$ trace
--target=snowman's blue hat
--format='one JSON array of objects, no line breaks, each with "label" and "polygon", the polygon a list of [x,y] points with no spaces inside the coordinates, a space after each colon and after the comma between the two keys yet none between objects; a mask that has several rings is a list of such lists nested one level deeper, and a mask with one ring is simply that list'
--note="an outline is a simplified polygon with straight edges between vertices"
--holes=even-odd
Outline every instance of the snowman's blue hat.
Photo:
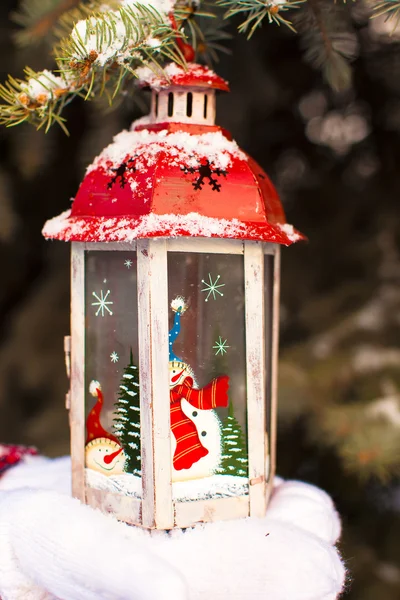
[{"label": "snowman's blue hat", "polygon": [[174,352],[172,347],[180,332],[181,326],[181,315],[186,311],[187,307],[185,300],[182,296],[177,296],[171,303],[171,307],[175,314],[174,323],[172,328],[169,333],[169,361],[174,361],[185,362],[177,356]]}]

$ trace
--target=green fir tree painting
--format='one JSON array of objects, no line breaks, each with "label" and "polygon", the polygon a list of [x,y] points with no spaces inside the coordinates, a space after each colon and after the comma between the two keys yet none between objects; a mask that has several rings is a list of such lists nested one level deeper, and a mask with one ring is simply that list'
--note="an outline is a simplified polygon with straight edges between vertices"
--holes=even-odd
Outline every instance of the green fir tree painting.
[{"label": "green fir tree painting", "polygon": [[140,430],[140,400],[139,371],[137,366],[133,364],[132,350],[130,351],[130,363],[125,369],[119,388],[119,396],[118,400],[115,404],[115,413],[113,425],[115,431],[124,449],[127,459],[125,465],[125,471],[134,475],[141,476],[141,453]]},{"label": "green fir tree painting", "polygon": [[246,445],[242,429],[238,421],[235,417],[232,402],[230,402],[228,415],[224,420],[222,424],[221,435],[222,450],[221,455],[221,462],[218,470],[218,474],[239,476],[244,477],[248,477],[248,461]]}]

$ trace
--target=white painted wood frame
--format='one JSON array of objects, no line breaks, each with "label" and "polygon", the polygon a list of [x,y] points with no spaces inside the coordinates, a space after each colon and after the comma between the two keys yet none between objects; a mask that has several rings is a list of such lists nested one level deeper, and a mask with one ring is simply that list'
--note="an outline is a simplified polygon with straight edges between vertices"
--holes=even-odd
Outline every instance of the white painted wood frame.
[{"label": "white painted wood frame", "polygon": [[174,518],[172,496],[172,479],[169,381],[168,310],[168,284],[166,240],[156,239],[152,240],[137,240],[137,267],[139,330],[139,373],[141,390],[140,397],[142,470],[142,526],[148,528],[169,529],[174,526]]},{"label": "white painted wood frame", "polygon": [[270,419],[270,462],[268,486],[268,496],[271,492],[276,471],[276,455],[277,433],[277,418],[278,386],[279,334],[280,285],[280,275],[281,271],[280,266],[280,246],[276,245],[273,269],[273,289],[272,312],[272,333],[271,356],[271,396]]},{"label": "white painted wood frame", "polygon": [[111,514],[116,518],[129,524],[136,525],[141,524],[141,500],[134,498],[98,489],[87,487],[86,490],[86,500],[88,504],[94,508],[97,508],[107,514]]},{"label": "white painted wood frame", "polygon": [[84,243],[85,250],[90,251],[136,251],[136,240],[131,242],[88,242]]},{"label": "white painted wood frame", "polygon": [[265,325],[264,312],[265,308],[264,297],[264,249],[262,243],[246,241],[244,248],[245,307],[247,402],[247,428],[250,510],[250,516],[259,517],[265,516],[266,507],[265,450],[266,397],[265,378]]},{"label": "white painted wood frame", "polygon": [[71,246],[71,376],[69,420],[70,424],[72,475],[72,495],[85,503],[85,493],[85,372],[85,267],[84,244],[75,242]]},{"label": "white painted wood frame", "polygon": [[263,243],[264,253],[264,254],[275,255],[277,244],[265,242]]},{"label": "white painted wood frame", "polygon": [[220,253],[225,254],[244,254],[244,242],[241,240],[234,240],[224,239],[184,237],[183,238],[167,239],[167,248],[168,252],[187,252],[216,254]]},{"label": "white painted wood frame", "polygon": [[249,496],[239,496],[235,497],[185,502],[175,502],[175,526],[180,528],[191,527],[194,523],[205,522],[213,522],[219,520],[229,520],[233,519],[244,518],[249,515]]}]

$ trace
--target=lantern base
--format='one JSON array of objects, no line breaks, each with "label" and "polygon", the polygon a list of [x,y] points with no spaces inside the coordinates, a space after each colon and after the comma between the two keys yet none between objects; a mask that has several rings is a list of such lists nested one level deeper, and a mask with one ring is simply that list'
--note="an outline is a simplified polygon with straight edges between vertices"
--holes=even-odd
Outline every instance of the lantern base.
[{"label": "lantern base", "polygon": [[[174,519],[172,526],[164,526],[156,522],[152,525],[146,525],[145,529],[153,529],[170,530],[174,528],[183,529],[202,523],[223,520],[230,520],[248,517],[250,513],[250,502],[248,478],[235,476],[219,475],[201,478],[203,479],[173,482],[172,487],[172,496]],[[127,474],[112,476],[106,476],[91,469],[86,469],[86,483],[81,500],[107,514],[111,514],[119,520],[131,525],[142,527],[142,478]]]},{"label": "lantern base", "polygon": [[[216,475],[200,478],[172,482],[172,496],[175,501],[182,502],[223,498],[248,495],[248,478],[244,477],[224,475]],[[86,485],[92,488],[111,492],[129,497],[140,499],[142,498],[142,481],[140,477],[126,473],[110,476],[103,475],[102,473],[86,468]]]}]

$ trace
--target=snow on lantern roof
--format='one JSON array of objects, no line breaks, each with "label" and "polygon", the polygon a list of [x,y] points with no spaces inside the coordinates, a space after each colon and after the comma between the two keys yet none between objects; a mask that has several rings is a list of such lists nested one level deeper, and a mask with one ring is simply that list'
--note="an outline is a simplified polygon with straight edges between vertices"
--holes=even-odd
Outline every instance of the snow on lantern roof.
[{"label": "snow on lantern roof", "polygon": [[289,245],[304,237],[288,225],[276,190],[263,170],[248,156],[217,126],[200,127],[192,124],[165,123],[160,131],[158,125],[140,125],[140,130],[123,131],[115,137],[113,143],[106,147],[89,168],[70,210],[46,223],[43,231],[44,237],[69,241],[130,241],[138,238],[196,236],[259,240]]},{"label": "snow on lantern roof", "polygon": [[215,89],[223,91],[229,91],[229,86],[227,82],[216,74],[209,68],[195,63],[189,63],[185,69],[174,63],[169,63],[158,75],[154,71],[147,67],[142,67],[136,70],[139,85],[158,91],[174,86],[187,87],[192,87],[206,89]]}]

